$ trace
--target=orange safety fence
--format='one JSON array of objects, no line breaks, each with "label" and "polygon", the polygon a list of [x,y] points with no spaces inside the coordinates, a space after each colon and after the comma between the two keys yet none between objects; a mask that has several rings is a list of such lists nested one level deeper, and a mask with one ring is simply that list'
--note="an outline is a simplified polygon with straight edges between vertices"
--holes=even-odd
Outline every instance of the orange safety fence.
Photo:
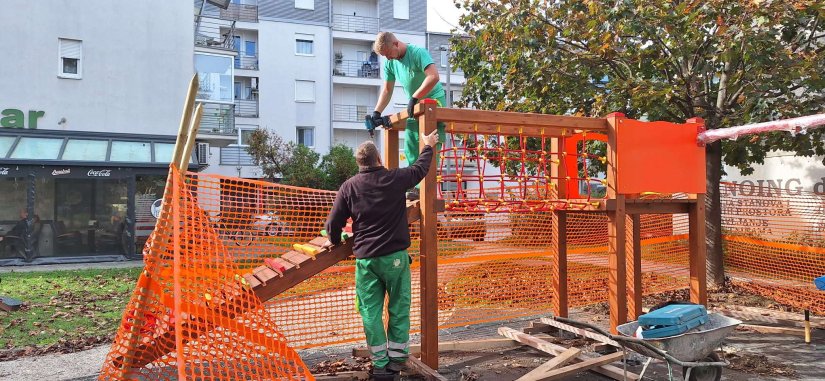
[{"label": "orange safety fence", "polygon": [[[267,301],[259,301],[240,275],[289,251],[293,244],[307,242],[317,237],[332,205],[335,192],[286,186],[269,182],[187,172],[185,182],[176,181],[163,202],[175,204],[170,215],[161,221],[146,248],[156,245],[160,250],[145,253],[147,283],[138,284],[100,378],[105,379],[136,377],[153,380],[182,374],[187,378],[245,378],[310,377],[302,361],[291,348],[321,347],[363,340],[362,322],[354,306],[354,261],[344,260]],[[548,314],[552,310],[555,219],[552,211],[487,212],[449,209],[438,216],[438,276],[439,328],[457,327]],[[754,291],[795,306],[808,308],[816,313],[825,313],[825,298],[812,287],[812,277],[825,274],[825,245],[822,240],[823,197],[801,192],[787,192],[761,196],[753,192],[725,191],[723,198],[727,273]],[[568,210],[567,228],[569,306],[573,307],[606,301],[608,292],[607,216],[603,213]],[[688,287],[688,215],[644,215],[640,217],[643,295]],[[418,240],[412,239],[413,281],[412,332],[420,331]],[[418,223],[411,224],[413,239],[418,235]],[[685,195],[653,195],[648,197],[681,197]]]},{"label": "orange safety fence", "polygon": [[722,223],[725,258],[725,272],[736,283],[744,288],[782,303],[825,316],[825,292],[817,290],[812,282],[814,278],[825,275],[825,195],[800,190],[771,181],[767,183],[760,181],[758,185],[723,183],[721,187],[722,201]]},{"label": "orange safety fence", "polygon": [[[244,281],[234,253],[228,249],[233,245],[223,235],[202,203],[209,200],[210,188],[199,189],[196,174],[189,174],[185,181],[175,168],[171,167],[164,199],[164,209],[171,211],[162,215],[145,248],[155,248],[145,254],[145,269],[127,306],[119,329],[100,375],[100,380],[166,380],[286,379],[313,379],[303,361],[287,342],[273,317]],[[212,185],[222,185],[221,179],[212,179]],[[247,221],[243,225],[248,231],[254,224]]]}]

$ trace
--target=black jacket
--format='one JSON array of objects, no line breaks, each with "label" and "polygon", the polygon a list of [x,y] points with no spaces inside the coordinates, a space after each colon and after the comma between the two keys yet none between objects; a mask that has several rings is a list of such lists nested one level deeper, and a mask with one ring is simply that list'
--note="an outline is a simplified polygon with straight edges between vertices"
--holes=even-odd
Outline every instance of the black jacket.
[{"label": "black jacket", "polygon": [[406,210],[405,191],[417,184],[427,175],[434,151],[430,146],[426,146],[415,163],[411,167],[388,170],[382,167],[364,169],[341,185],[325,227],[333,244],[340,244],[340,234],[349,217],[353,219],[353,251],[357,259],[381,257],[410,247],[410,238]]}]

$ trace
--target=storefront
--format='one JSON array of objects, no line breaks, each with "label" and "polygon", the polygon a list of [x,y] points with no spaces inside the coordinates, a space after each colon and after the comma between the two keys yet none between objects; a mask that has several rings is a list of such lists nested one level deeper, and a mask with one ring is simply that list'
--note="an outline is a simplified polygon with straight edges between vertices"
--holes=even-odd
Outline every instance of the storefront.
[{"label": "storefront", "polygon": [[[34,264],[123,260],[141,258],[142,247],[155,225],[155,219],[151,213],[151,204],[162,197],[174,145],[174,138],[131,134],[108,134],[36,130],[2,129],[0,133],[0,235],[0,265]],[[197,170],[197,165],[190,165],[190,170]]]}]

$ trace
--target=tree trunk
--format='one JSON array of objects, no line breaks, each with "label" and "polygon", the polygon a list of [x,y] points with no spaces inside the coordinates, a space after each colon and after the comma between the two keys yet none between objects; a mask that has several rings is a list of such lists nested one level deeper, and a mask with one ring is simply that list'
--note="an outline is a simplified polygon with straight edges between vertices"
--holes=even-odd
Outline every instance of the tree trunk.
[{"label": "tree trunk", "polygon": [[724,282],[723,250],[722,237],[721,212],[720,184],[722,169],[722,160],[721,141],[716,141],[706,146],[706,212],[705,216],[706,228],[707,258],[707,279],[712,285],[717,287],[721,286]]}]

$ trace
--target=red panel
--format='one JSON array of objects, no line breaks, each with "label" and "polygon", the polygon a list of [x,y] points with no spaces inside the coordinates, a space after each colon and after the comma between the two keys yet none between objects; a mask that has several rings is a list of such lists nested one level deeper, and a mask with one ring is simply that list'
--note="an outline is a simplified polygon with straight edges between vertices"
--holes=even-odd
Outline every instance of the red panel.
[{"label": "red panel", "polygon": [[704,125],[700,119],[693,123],[677,124],[666,122],[644,122],[628,119],[618,118],[617,125],[617,192],[621,194],[634,194],[646,192],[673,193],[677,192],[696,193],[706,193],[705,148],[697,145],[697,130]]}]

